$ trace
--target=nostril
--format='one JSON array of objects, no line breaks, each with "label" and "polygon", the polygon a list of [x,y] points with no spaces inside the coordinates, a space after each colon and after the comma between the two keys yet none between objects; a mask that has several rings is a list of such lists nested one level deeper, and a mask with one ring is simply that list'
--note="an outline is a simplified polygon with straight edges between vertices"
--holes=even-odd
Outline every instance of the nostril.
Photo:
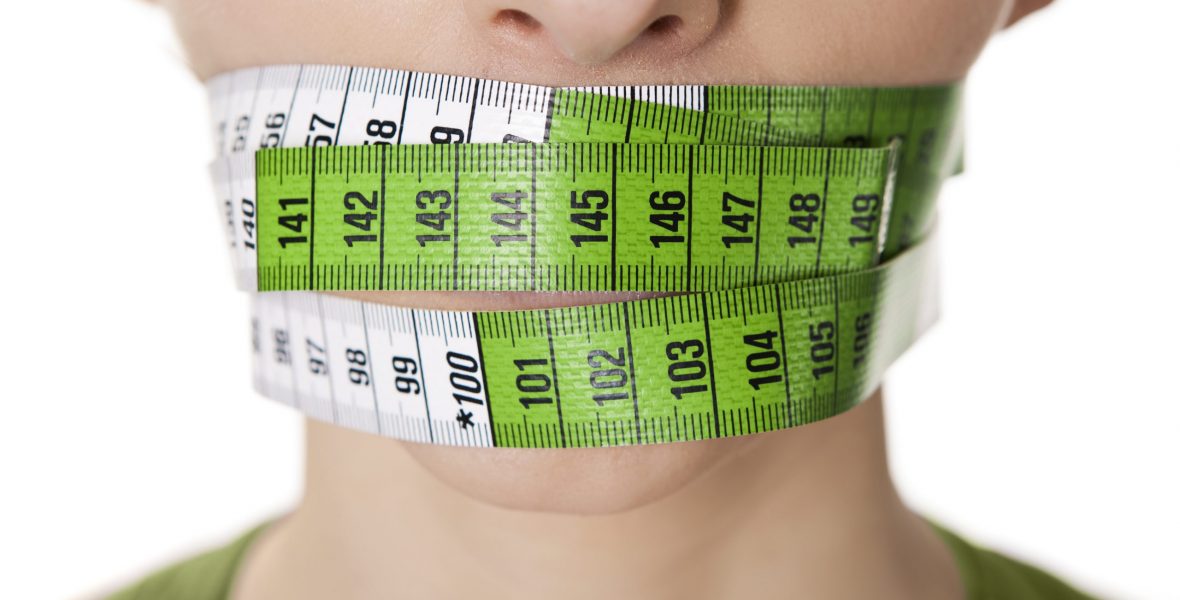
[{"label": "nostril", "polygon": [[535,31],[541,28],[541,23],[529,14],[519,10],[514,9],[500,10],[493,18],[493,24],[500,27],[525,32],[530,32]]},{"label": "nostril", "polygon": [[655,20],[647,28],[645,32],[657,36],[664,36],[677,34],[683,26],[683,21],[679,16],[673,15],[666,15]]}]

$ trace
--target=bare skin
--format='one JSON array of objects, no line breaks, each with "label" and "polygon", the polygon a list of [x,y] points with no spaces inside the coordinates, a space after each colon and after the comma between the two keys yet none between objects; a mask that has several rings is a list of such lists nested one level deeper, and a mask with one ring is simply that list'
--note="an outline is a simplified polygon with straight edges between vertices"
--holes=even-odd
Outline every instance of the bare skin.
[{"label": "bare skin", "polygon": [[[886,464],[880,390],[861,407],[817,425],[733,439],[633,448],[578,450],[453,449],[398,442],[308,421],[305,495],[297,508],[269,530],[251,550],[235,583],[234,598],[368,598],[379,597],[584,598],[960,598],[963,592],[951,554],[925,522],[906,507],[895,491]],[[961,80],[992,33],[1045,4],[1049,0],[754,0],[333,0],[160,0],[173,15],[196,75],[203,78],[234,68],[276,63],[321,63],[404,68],[555,85],[689,83],[897,85]],[[609,295],[358,293],[352,297],[391,304],[487,310],[562,305],[618,299]]]}]

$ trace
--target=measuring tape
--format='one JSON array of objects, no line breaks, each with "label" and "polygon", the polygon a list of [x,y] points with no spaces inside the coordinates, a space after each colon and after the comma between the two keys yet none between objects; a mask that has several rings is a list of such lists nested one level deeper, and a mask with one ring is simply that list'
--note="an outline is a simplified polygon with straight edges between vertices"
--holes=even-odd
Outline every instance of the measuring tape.
[{"label": "measuring tape", "polygon": [[[254,296],[255,382],[261,391],[318,419],[412,441],[481,446],[570,447],[657,443],[754,433],[814,422],[852,407],[878,385],[885,368],[933,321],[932,252],[927,238],[939,183],[959,167],[958,86],[888,89],[704,86],[556,89],[460,77],[351,67],[285,66],[236,71],[209,81],[220,156],[212,168],[240,287],[267,292]],[[596,306],[509,312],[459,312],[403,309],[290,290],[644,290],[698,293]]]},{"label": "measuring tape", "polygon": [[[892,198],[894,150],[789,147],[561,143],[329,147],[261,152],[255,165],[257,193],[252,237],[243,240],[255,254],[258,290],[441,290],[696,291],[725,289],[851,270],[876,264],[885,240],[882,223]],[[234,172],[251,172],[248,164]]]},{"label": "measuring tape", "polygon": [[254,339],[256,385],[263,394],[292,405],[312,417],[366,431],[414,441],[477,446],[540,447],[604,446],[694,440],[767,431],[809,423],[838,414],[860,401],[879,384],[884,370],[932,321],[934,302],[921,291],[934,264],[930,243],[922,243],[877,269],[816,279],[706,293],[601,305],[542,310],[480,313],[405,309],[299,292],[266,293],[255,296]]}]

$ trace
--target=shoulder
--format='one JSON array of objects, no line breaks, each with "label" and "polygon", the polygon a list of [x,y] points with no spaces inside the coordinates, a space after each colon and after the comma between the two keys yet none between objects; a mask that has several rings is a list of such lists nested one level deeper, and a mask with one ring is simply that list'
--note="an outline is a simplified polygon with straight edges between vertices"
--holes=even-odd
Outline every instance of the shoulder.
[{"label": "shoulder", "polygon": [[935,524],[934,528],[950,548],[959,569],[968,600],[1004,600],[1014,598],[1033,600],[1093,600],[1093,597],[1077,590],[1056,577],[1032,565],[1015,560],[993,551],[978,547],[949,531]]},{"label": "shoulder", "polygon": [[164,598],[172,600],[221,600],[228,597],[239,564],[252,543],[269,523],[265,523],[252,529],[228,544],[208,551],[165,568],[110,596],[107,600],[142,600]]}]

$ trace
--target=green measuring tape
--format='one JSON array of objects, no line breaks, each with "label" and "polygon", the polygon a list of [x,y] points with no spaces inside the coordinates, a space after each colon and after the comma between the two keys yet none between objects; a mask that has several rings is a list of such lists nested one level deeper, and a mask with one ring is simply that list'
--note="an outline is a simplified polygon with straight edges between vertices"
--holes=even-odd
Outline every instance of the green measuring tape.
[{"label": "green measuring tape", "polygon": [[263,290],[473,289],[598,291],[603,290],[688,291],[726,289],[874,266],[884,243],[882,222],[892,196],[892,152],[888,149],[863,149],[582,143],[566,144],[360,146],[265,151],[257,158],[257,221],[258,289]]},{"label": "green measuring tape", "polygon": [[221,157],[213,168],[241,287],[260,290],[628,290],[699,293],[587,307],[484,313],[411,310],[292,292],[255,295],[256,386],[316,418],[408,440],[484,446],[565,447],[656,443],[753,433],[813,422],[852,407],[879,383],[883,371],[932,320],[933,302],[927,293],[933,253],[925,242],[938,185],[958,167],[957,86],[895,89],[668,86],[561,90],[476,79],[373,69],[293,66],[240,70],[209,82]]}]

